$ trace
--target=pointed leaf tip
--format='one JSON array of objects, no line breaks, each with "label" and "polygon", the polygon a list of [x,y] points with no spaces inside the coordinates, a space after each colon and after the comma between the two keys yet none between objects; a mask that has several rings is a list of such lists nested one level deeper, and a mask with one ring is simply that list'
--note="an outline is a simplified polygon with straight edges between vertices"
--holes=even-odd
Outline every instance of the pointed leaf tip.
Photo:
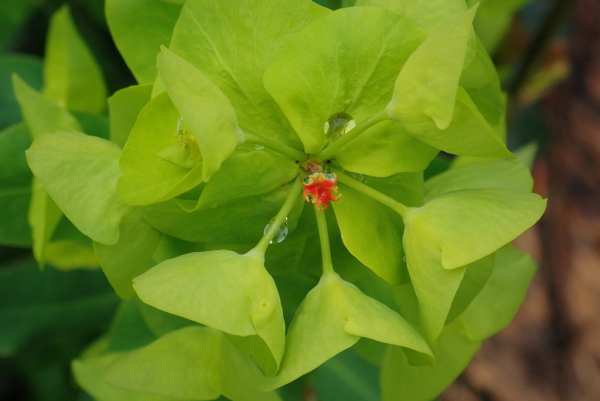
[{"label": "pointed leaf tip", "polygon": [[52,17],[47,39],[44,69],[44,78],[45,84],[43,93],[50,99],[54,100],[67,109],[99,114],[103,113],[106,106],[106,100],[107,90],[105,81],[101,70],[89,48],[79,33],[72,18],[69,7],[65,5],[58,10]]},{"label": "pointed leaf tip", "polygon": [[267,345],[277,365],[283,355],[285,326],[280,300],[275,283],[264,267],[264,256],[261,252],[253,251],[243,255],[230,251],[221,250],[187,254],[161,263],[134,279],[133,287],[142,301],[159,309],[206,325],[236,336],[246,337],[258,335]]},{"label": "pointed leaf tip", "polygon": [[[539,195],[526,192],[515,192],[504,189],[485,189],[477,188],[480,184],[476,175],[474,180],[467,179],[465,186],[473,185],[472,189],[459,190],[451,182],[449,187],[439,187],[442,194],[418,208],[410,208],[404,220],[406,227],[403,239],[409,273],[419,302],[422,314],[422,326],[429,342],[434,341],[441,332],[447,319],[451,304],[463,279],[467,265],[477,261],[492,253],[514,239],[531,226],[540,218],[544,211],[546,203]],[[528,180],[521,183],[515,183],[511,186],[515,189],[527,188]],[[505,187],[505,183],[496,181],[490,184]],[[513,162],[508,162],[508,167],[512,167]],[[450,169],[448,177],[454,174]]]},{"label": "pointed leaf tip", "polygon": [[313,370],[334,356],[353,345],[363,336],[373,340],[414,349],[433,362],[433,355],[424,339],[398,314],[379,302],[365,295],[355,286],[343,280],[334,272],[322,276],[319,284],[310,291],[298,309],[288,333],[284,358],[277,376],[266,379],[259,388],[263,390],[271,390],[280,387]]},{"label": "pointed leaf tip", "polygon": [[473,29],[472,23],[477,7],[475,6],[452,21],[434,31],[409,58],[400,73],[396,81],[393,98],[387,107],[391,117],[400,121],[414,121],[427,117],[432,119],[440,130],[447,129],[453,119],[454,107],[459,80],[462,72],[469,39]]},{"label": "pointed leaf tip", "polygon": [[423,207],[411,210],[410,224],[432,239],[441,250],[443,266],[447,269],[453,269],[470,263],[485,257],[516,238],[540,219],[546,207],[546,201],[536,194],[509,191],[500,189],[472,189],[450,192],[432,200]]},{"label": "pointed leaf tip", "polygon": [[190,128],[199,146],[203,165],[202,177],[205,182],[219,169],[221,165],[231,154],[241,140],[241,131],[238,125],[236,114],[230,101],[218,87],[198,69],[182,58],[163,46],[162,50],[158,57],[158,68],[160,76],[173,102]]},{"label": "pointed leaf tip", "polygon": [[57,130],[72,131],[81,131],[81,127],[79,123],[72,114],[52,100],[49,99],[29,86],[20,76],[15,73],[12,76],[13,90],[20,106],[22,116],[32,135],[34,137],[46,132],[52,132]]},{"label": "pointed leaf tip", "polygon": [[65,214],[81,232],[98,242],[109,245],[117,243],[119,236],[119,225],[123,215],[128,211],[129,207],[118,203],[116,197],[116,186],[118,178],[121,174],[118,165],[120,149],[110,141],[76,132],[43,133],[36,137],[31,147],[26,153],[29,166]]}]

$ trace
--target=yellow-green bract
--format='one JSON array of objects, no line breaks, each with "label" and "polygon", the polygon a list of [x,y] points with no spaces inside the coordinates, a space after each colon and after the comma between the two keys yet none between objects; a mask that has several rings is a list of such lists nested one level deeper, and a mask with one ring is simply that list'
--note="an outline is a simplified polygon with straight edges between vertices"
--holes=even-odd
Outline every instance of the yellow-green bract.
[{"label": "yellow-green bract", "polygon": [[[123,300],[109,333],[73,364],[78,382],[99,401],[192,399],[277,400],[279,388],[310,374],[318,378],[331,373],[343,383],[342,372],[359,369],[345,362],[350,352],[371,372],[356,379],[366,399],[427,401],[437,396],[464,368],[483,340],[505,326],[516,311],[535,269],[533,262],[508,244],[541,218],[546,202],[532,192],[532,179],[527,167],[515,160],[505,144],[505,101],[494,66],[472,26],[478,9],[461,0],[358,0],[355,7],[331,11],[308,0],[187,0],[111,0],[107,2],[108,22],[116,43],[140,84],[120,91],[109,100],[110,135],[97,135],[76,112],[101,113],[103,80],[95,74],[83,77],[80,70],[93,61],[79,40],[68,40],[71,24],[51,29],[46,89],[40,94],[16,76],[13,84],[33,141],[26,158],[35,176],[31,216],[36,257],[43,264],[45,249],[63,215],[93,243],[94,251],[111,285]],[[319,173],[342,197],[319,204],[328,211],[315,211],[301,198],[304,177]],[[446,171],[426,181],[423,172],[440,151],[461,156]],[[57,60],[65,60],[74,75],[68,82]],[[79,87],[87,78],[92,89],[87,99]],[[63,9],[54,21],[68,21]]]}]

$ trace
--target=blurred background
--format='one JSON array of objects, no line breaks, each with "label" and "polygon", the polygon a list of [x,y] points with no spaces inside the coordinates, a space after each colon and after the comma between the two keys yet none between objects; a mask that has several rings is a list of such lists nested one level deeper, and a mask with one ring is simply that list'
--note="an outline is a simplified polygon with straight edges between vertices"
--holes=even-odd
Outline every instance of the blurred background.
[{"label": "blurred background", "polygon": [[[509,401],[600,400],[600,0],[483,0],[475,24],[478,34],[495,61],[508,97],[508,147],[530,155],[537,193],[550,199],[547,211],[541,222],[517,240],[516,245],[534,256],[540,268],[523,306],[511,325],[484,343],[465,372],[439,399],[445,401]],[[10,225],[0,224],[0,401],[50,401],[91,400],[75,385],[70,372],[70,361],[108,327],[119,300],[98,269],[69,270],[69,266],[48,267],[41,272],[33,260],[26,233],[9,232]],[[42,63],[46,33],[51,15],[66,2],[70,7],[76,24],[102,68],[111,92],[136,83],[111,40],[103,13],[104,0],[0,0],[0,131],[22,120],[11,86],[11,73],[16,72],[38,90],[42,85]],[[25,209],[30,195],[26,188],[17,188],[11,180],[12,171],[0,161],[0,205],[21,189]],[[336,9],[353,1],[319,0],[320,4]],[[447,162],[440,158],[429,174]]]}]

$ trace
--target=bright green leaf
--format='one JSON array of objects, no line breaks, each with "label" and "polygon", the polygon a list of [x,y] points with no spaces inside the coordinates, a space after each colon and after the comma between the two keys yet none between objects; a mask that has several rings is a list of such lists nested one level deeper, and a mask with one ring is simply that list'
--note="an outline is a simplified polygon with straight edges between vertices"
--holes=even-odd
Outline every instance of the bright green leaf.
[{"label": "bright green leaf", "polygon": [[399,399],[405,399],[413,401],[429,401],[435,398],[453,382],[464,369],[481,344],[480,342],[473,342],[468,339],[458,321],[445,328],[442,334],[431,347],[437,362],[435,366],[411,366],[401,348],[390,346],[382,366],[381,375],[382,401],[395,401]]},{"label": "bright green leaf", "polygon": [[394,82],[405,62],[426,37],[426,33],[413,22],[385,10],[373,8],[350,8],[336,11],[317,20],[297,34],[285,44],[265,73],[264,81],[266,89],[276,100],[301,139],[307,153],[317,153],[328,143],[324,131],[324,125],[332,115],[342,112],[349,114],[357,123],[361,123],[383,109],[392,96]]},{"label": "bright green leaf", "polygon": [[500,81],[493,62],[481,42],[477,39],[473,60],[463,72],[459,85],[465,89],[477,107],[480,113],[484,116],[488,123],[498,131],[501,137],[505,140],[506,134],[503,126],[505,115],[505,97],[502,91]]},{"label": "bright green leaf", "polygon": [[28,213],[28,222],[31,229],[34,256],[40,267],[43,267],[45,261],[44,256],[46,245],[51,238],[63,215],[62,211],[50,196],[41,181],[35,176],[32,182],[31,197]]},{"label": "bright green leaf", "polygon": [[410,208],[404,219],[406,228],[403,240],[409,273],[420,304],[422,315],[422,327],[429,341],[434,341],[440,333],[447,318],[451,303],[454,298],[465,273],[466,265],[490,254],[515,238],[532,225],[540,218],[545,208],[546,201],[541,199],[538,195],[491,189],[476,189],[450,192],[431,201],[421,208]]},{"label": "bright green leaf", "polygon": [[122,388],[140,392],[145,392],[180,399],[211,400],[223,394],[233,401],[275,401],[280,400],[275,393],[263,393],[254,389],[263,376],[248,356],[242,354],[233,347],[219,331],[203,327],[189,327],[167,334],[145,348],[126,354],[112,362],[105,372],[104,377],[109,383]]},{"label": "bright green leaf", "polygon": [[124,214],[119,227],[119,241],[113,245],[105,245],[98,242],[94,242],[94,248],[106,277],[121,298],[132,298],[135,294],[132,285],[132,279],[147,271],[150,266],[153,254],[162,234],[146,223],[139,209],[131,209],[128,213]]},{"label": "bright green leaf", "polygon": [[373,6],[385,8],[400,15],[411,19],[428,32],[431,33],[443,25],[455,19],[466,11],[467,8],[464,0],[430,0],[426,1],[418,0],[356,0],[355,6]]},{"label": "bright green leaf", "polygon": [[439,151],[410,135],[405,130],[399,123],[390,120],[380,123],[368,130],[337,152],[335,158],[343,168],[359,173],[380,177],[384,177],[403,172],[423,171]]},{"label": "bright green leaf", "polygon": [[509,324],[523,301],[530,283],[537,269],[535,261],[528,255],[509,245],[500,249],[496,254],[495,266],[491,276],[486,284],[460,318],[464,325],[468,337],[474,341],[481,341],[491,336]]},{"label": "bright green leaf", "polygon": [[257,150],[244,153],[236,154],[224,162],[220,170],[215,173],[202,192],[197,208],[211,208],[238,198],[261,194],[273,190],[294,179],[298,174],[299,170],[298,165],[288,158],[277,153],[266,150]]},{"label": "bright green leaf", "polygon": [[238,126],[237,117],[229,100],[213,82],[191,64],[164,47],[158,57],[158,67],[160,75],[173,102],[190,128],[199,145],[203,166],[202,176],[204,181],[208,181],[243,139],[241,130]]},{"label": "bright green leaf", "polygon": [[538,194],[522,193],[492,189],[474,189],[447,193],[429,202],[422,208],[411,209],[405,219],[406,229],[415,230],[438,246],[442,253],[442,264],[447,270],[465,265],[488,255],[514,239],[537,222],[545,210],[546,202]]},{"label": "bright green leaf", "polygon": [[116,244],[119,237],[119,226],[122,216],[129,208],[116,202],[116,183],[120,173],[118,166],[120,151],[118,147],[107,140],[72,132],[62,132],[51,134],[44,134],[37,136],[27,154],[27,160],[36,177],[43,183],[52,197],[78,229],[94,240],[106,244]]},{"label": "bright green leaf", "polygon": [[128,66],[133,73],[139,84],[152,84],[157,76],[156,57],[160,50],[160,45],[169,46],[174,27],[181,10],[181,5],[172,4],[159,0],[106,0],[106,15],[109,28],[116,45]]},{"label": "bright green leaf", "polygon": [[13,75],[13,85],[16,97],[21,107],[23,118],[34,137],[46,132],[53,132],[58,130],[77,131],[81,131],[81,126],[73,116],[66,110],[51,100],[47,99],[41,94],[34,90],[17,75]]},{"label": "bright green leaf", "polygon": [[433,32],[410,57],[400,72],[395,83],[394,95],[387,108],[390,117],[404,123],[418,124],[425,120],[431,119],[441,131],[449,127],[453,119],[455,99],[459,81],[463,68],[468,41],[472,28],[471,24],[476,11],[475,7]]},{"label": "bright green leaf", "polygon": [[112,353],[90,358],[74,360],[72,364],[73,373],[78,384],[97,401],[175,401],[174,399],[154,394],[150,394],[118,388],[104,381],[103,376],[104,372],[109,365],[123,355],[122,353]]},{"label": "bright green leaf", "polygon": [[403,231],[404,227],[401,219],[395,212],[369,197],[342,184],[337,185],[342,196],[340,200],[332,203],[341,232],[344,244],[355,257],[381,277],[392,284],[398,284],[406,279],[406,265],[403,260],[404,256],[404,251],[401,245]]},{"label": "bright green leaf", "polygon": [[[40,90],[43,84],[43,64],[40,58],[27,55],[13,54],[0,56],[0,110],[3,110],[0,114],[0,131],[21,121],[21,115],[18,103],[13,92],[12,78],[12,74],[16,73],[32,86],[36,90]],[[1,8],[7,3],[3,2]],[[21,0],[16,1],[21,4]],[[1,11],[0,15],[4,15]]]},{"label": "bright green leaf", "polygon": [[89,49],[77,31],[68,7],[64,6],[55,13],[51,19],[46,46],[44,70],[44,95],[50,99],[57,101],[62,107],[71,110],[83,111],[96,114],[100,114],[105,110],[107,90],[101,70]]},{"label": "bright green leaf", "polygon": [[120,147],[124,147],[127,140],[143,107],[150,101],[150,96],[152,89],[152,85],[138,85],[119,90],[108,99],[108,103],[110,119],[110,139]]},{"label": "bright green leaf", "polygon": [[285,327],[279,297],[275,283],[264,267],[264,255],[259,251],[254,250],[242,256],[232,251],[222,250],[188,254],[161,263],[134,280],[134,288],[142,301],[161,310],[189,319],[237,336],[259,336],[267,344],[275,363],[275,372],[283,353]]},{"label": "bright green leaf", "polygon": [[[185,210],[174,200],[141,208],[146,220],[156,229],[167,234],[187,241],[198,242],[237,243],[245,244],[258,242],[261,238],[265,227],[278,212],[289,193],[291,186],[285,188],[276,189],[265,194],[238,199],[227,204],[211,209],[194,211],[190,213],[185,211],[195,208],[197,201],[178,201],[185,206]],[[288,217],[288,225],[293,223]]]},{"label": "bright green leaf", "polygon": [[494,269],[495,259],[495,253],[483,258],[468,265],[465,274],[454,298],[446,320],[446,325],[454,321],[472,302],[486,284]]},{"label": "bright green leaf", "polygon": [[454,166],[447,171],[432,178],[425,183],[425,195],[428,200],[438,197],[446,193],[458,190],[469,189],[480,189],[491,188],[508,190],[518,192],[531,192],[533,185],[533,179],[527,167],[519,161],[515,160],[491,160],[487,159],[465,165],[458,166]]},{"label": "bright green leaf", "polygon": [[405,220],[406,228],[403,238],[403,244],[406,255],[406,261],[411,280],[419,303],[419,309],[421,317],[420,325],[427,340],[431,343],[438,337],[443,328],[453,300],[465,273],[466,267],[461,267],[451,270],[445,269],[442,265],[442,256],[437,244],[431,242],[428,236],[419,231],[417,226],[413,227],[410,221]]},{"label": "bright green leaf", "polygon": [[293,131],[279,107],[265,89],[263,82],[264,72],[280,49],[295,33],[314,20],[330,12],[308,0],[249,0],[241,2],[211,0],[209,1],[188,1],[184,7],[174,32],[171,49],[196,67],[217,85],[231,101],[238,117],[240,126],[245,132],[283,143],[300,149],[301,143]]},{"label": "bright green leaf", "polygon": [[433,121],[424,120],[418,123],[402,122],[408,131],[424,142],[447,152],[459,155],[470,156],[506,158],[514,158],[513,154],[508,151],[497,130],[489,124],[481,114],[466,91],[462,87],[458,87],[454,112],[450,126],[444,130],[439,130]]},{"label": "bright green leaf", "polygon": [[[373,272],[369,271],[363,267],[365,274],[358,278],[353,278],[353,283],[366,295],[378,301],[402,315],[401,309],[395,301],[394,294],[394,290],[398,286],[392,286],[376,275]],[[369,347],[364,347],[360,344],[359,344],[353,349],[362,348],[367,348]],[[359,352],[360,356],[364,356],[363,354]],[[358,266],[354,268],[358,270]]]},{"label": "bright green leaf", "polygon": [[[390,117],[402,123],[408,132],[429,145],[450,153],[488,157],[511,157],[502,140],[504,127],[502,123],[504,104],[497,75],[492,63],[479,42],[471,39],[471,21],[473,17],[474,8],[455,20],[448,23],[433,33],[411,57],[399,75],[396,84],[395,95],[387,109]],[[418,2],[428,7],[430,2]]]},{"label": "bright green leaf", "polygon": [[67,271],[75,269],[92,269],[100,266],[97,256],[92,249],[77,242],[72,240],[60,240],[49,242],[46,246],[44,252],[44,259],[46,263],[60,270]]},{"label": "bright green leaf", "polygon": [[260,388],[267,390],[277,388],[316,368],[332,357],[355,344],[362,337],[403,347],[408,347],[431,357],[431,351],[423,339],[401,316],[377,301],[368,297],[352,284],[344,281],[336,274],[324,274],[317,286],[310,291],[298,309],[288,332],[286,340],[286,350],[279,373],[275,377],[267,378]]},{"label": "bright green leaf", "polygon": [[202,182],[202,164],[190,169],[181,167],[161,158],[159,152],[174,145],[179,145],[184,153],[182,141],[177,135],[177,123],[180,115],[167,94],[163,93],[148,103],[142,110],[130,134],[123,151],[119,165],[123,175],[119,179],[117,189],[118,198],[120,202],[131,205],[142,205],[154,203],[169,199],[193,188]]},{"label": "bright green leaf", "polygon": [[[32,136],[34,137],[46,132],[53,132],[59,130],[81,130],[80,124],[69,112],[33,89],[18,76],[13,75],[13,85],[16,97],[21,107],[22,114]],[[38,179],[34,179],[31,200],[28,213],[28,221],[32,231],[33,247],[34,255],[41,267],[44,263],[44,256],[46,244],[49,240],[62,216],[62,212]]]}]

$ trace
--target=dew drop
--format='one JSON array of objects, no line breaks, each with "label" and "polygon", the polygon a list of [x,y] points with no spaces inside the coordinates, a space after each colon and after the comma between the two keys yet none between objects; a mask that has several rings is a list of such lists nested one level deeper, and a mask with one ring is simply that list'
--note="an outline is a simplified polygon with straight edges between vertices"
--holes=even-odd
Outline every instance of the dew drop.
[{"label": "dew drop", "polygon": [[334,173],[330,172],[326,172],[324,175],[324,178],[329,181],[336,181],[336,177]]},{"label": "dew drop", "polygon": [[329,142],[332,143],[334,142],[351,130],[356,127],[356,123],[352,116],[344,112],[340,112],[333,115],[328,119],[324,126],[324,132]]},{"label": "dew drop", "polygon": [[[270,244],[272,244],[275,242],[279,243],[283,242],[286,238],[288,234],[289,229],[288,226],[288,218],[286,217],[283,223],[278,229],[275,234],[273,238],[271,239]],[[269,230],[275,219],[274,217],[269,223],[265,226],[263,234],[266,234],[268,230]]]},{"label": "dew drop", "polygon": [[264,149],[264,146],[256,145],[254,145],[254,149],[259,151]]},{"label": "dew drop", "polygon": [[407,261],[407,257],[405,256],[403,256],[403,261],[406,262]]}]

